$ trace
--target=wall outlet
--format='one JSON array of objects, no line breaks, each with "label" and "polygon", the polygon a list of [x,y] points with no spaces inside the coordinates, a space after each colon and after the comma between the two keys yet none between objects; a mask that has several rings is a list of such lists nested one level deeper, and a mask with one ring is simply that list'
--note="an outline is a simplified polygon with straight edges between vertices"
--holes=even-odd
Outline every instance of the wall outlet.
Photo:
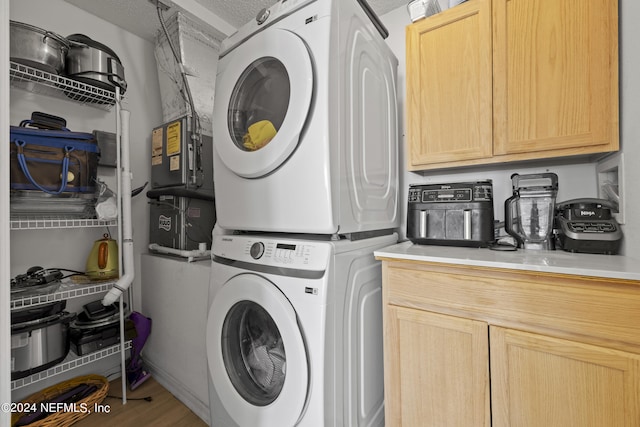
[{"label": "wall outlet", "polygon": [[596,166],[598,189],[598,197],[604,199],[614,202],[618,207],[618,212],[613,214],[619,224],[625,224],[625,200],[624,193],[625,189],[624,180],[624,157],[623,153],[618,152],[603,159],[597,162]]}]

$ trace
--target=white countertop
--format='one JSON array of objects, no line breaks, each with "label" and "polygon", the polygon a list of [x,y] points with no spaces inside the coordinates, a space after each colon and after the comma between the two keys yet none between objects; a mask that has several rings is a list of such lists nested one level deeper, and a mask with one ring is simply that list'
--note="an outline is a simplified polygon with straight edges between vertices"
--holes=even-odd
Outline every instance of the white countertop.
[{"label": "white countertop", "polygon": [[640,259],[617,255],[579,254],[567,252],[561,250],[547,251],[540,251],[519,249],[515,251],[497,251],[484,248],[470,248],[447,246],[423,245],[416,245],[409,241],[405,241],[398,244],[383,248],[374,252],[374,256],[404,260],[410,260],[462,265],[488,267],[574,275],[633,280],[640,280]]}]

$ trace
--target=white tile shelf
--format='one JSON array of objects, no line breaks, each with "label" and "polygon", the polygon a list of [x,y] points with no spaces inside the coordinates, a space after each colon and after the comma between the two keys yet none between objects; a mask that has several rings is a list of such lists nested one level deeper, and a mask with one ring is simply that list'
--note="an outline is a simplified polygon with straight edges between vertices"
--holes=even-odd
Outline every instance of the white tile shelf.
[{"label": "white tile shelf", "polygon": [[10,80],[11,86],[31,92],[73,101],[109,111],[116,101],[116,96],[115,92],[103,89],[93,86],[68,78],[11,61],[10,64]]},{"label": "white tile shelf", "polygon": [[112,288],[116,281],[105,281],[97,283],[81,284],[62,283],[57,291],[52,293],[48,294],[11,299],[11,310],[45,304],[53,302],[92,295],[107,292]]},{"label": "white tile shelf", "polygon": [[[120,344],[115,345],[83,356],[77,356],[71,351],[61,363],[51,368],[24,378],[18,379],[11,382],[11,390],[15,390],[71,370],[120,353]],[[131,341],[125,341],[125,350],[131,349]]]},{"label": "white tile shelf", "polygon": [[58,217],[46,217],[42,218],[25,216],[25,217],[10,218],[10,226],[11,230],[49,229],[60,228],[88,228],[110,226],[117,226],[117,220],[109,220],[109,221],[94,219],[81,219]]}]

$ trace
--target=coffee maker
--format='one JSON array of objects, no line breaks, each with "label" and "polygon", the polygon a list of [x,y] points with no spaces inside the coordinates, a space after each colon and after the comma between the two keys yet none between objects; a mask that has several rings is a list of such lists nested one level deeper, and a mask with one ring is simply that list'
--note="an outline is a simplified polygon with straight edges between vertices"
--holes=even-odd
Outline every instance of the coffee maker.
[{"label": "coffee maker", "polygon": [[555,204],[558,188],[558,179],[556,174],[552,173],[530,174],[520,175],[516,173],[511,176],[514,195],[505,201],[505,231],[516,239],[520,248],[537,250],[544,249],[554,249],[553,231],[555,211]]}]

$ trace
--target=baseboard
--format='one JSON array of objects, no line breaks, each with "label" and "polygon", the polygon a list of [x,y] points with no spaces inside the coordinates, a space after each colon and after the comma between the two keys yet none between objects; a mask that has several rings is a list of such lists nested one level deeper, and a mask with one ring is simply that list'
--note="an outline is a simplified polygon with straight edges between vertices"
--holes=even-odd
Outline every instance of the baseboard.
[{"label": "baseboard", "polygon": [[179,381],[170,374],[155,365],[146,358],[144,362],[145,366],[158,382],[206,423],[210,426],[210,412],[208,402],[203,402],[195,396]]}]

